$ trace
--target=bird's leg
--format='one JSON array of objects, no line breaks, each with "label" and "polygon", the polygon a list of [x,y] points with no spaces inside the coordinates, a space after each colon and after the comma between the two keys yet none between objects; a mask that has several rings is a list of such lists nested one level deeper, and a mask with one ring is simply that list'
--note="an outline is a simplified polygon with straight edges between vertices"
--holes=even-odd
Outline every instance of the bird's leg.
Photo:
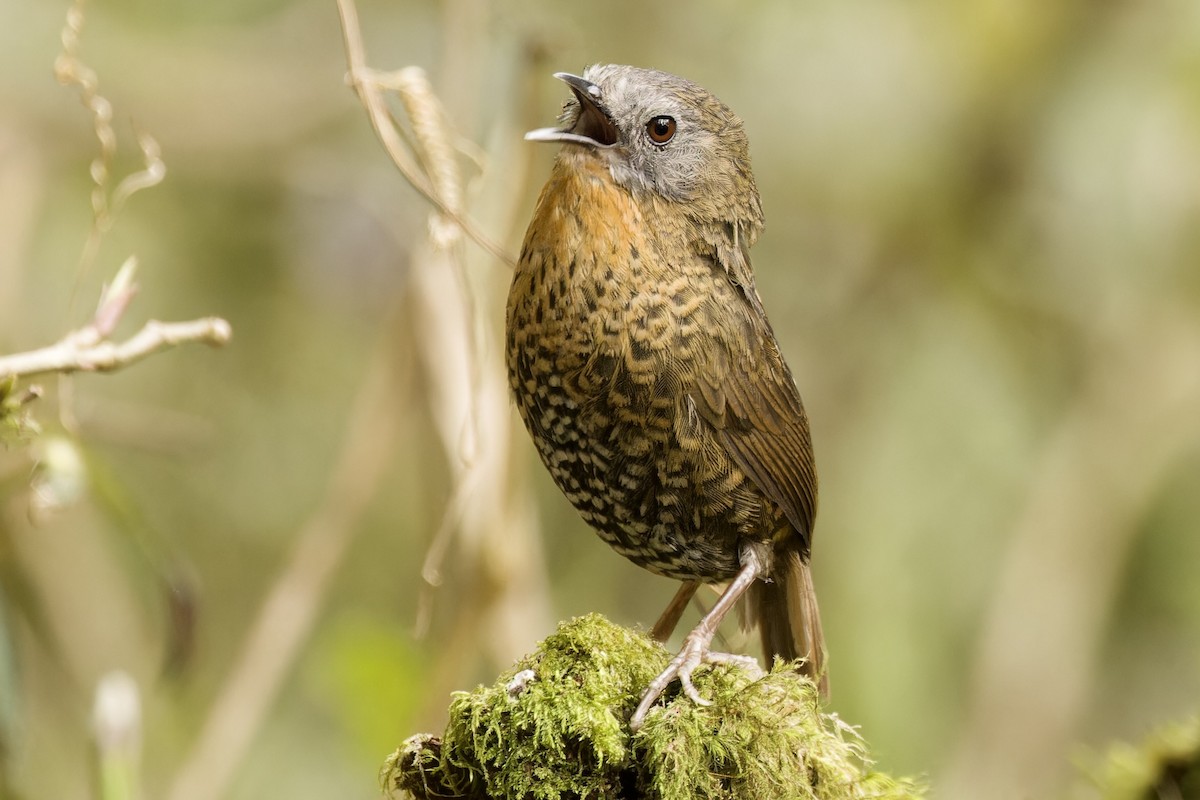
[{"label": "bird's leg", "polygon": [[701,584],[697,581],[683,581],[667,607],[661,615],[651,631],[651,635],[654,640],[664,644],[675,629],[684,611]]},{"label": "bird's leg", "polygon": [[[701,663],[735,663],[755,670],[759,669],[757,662],[751,657],[709,651],[711,642],[722,620],[737,601],[765,572],[765,565],[759,549],[753,546],[745,546],[741,554],[742,568],[711,609],[685,638],[681,649],[665,670],[651,682],[630,721],[630,729],[636,732],[642,725],[649,710],[674,679],[678,677],[686,695],[698,705],[709,705],[710,701],[701,697],[691,681],[691,674]],[[677,594],[676,599],[684,592],[685,584]]]}]

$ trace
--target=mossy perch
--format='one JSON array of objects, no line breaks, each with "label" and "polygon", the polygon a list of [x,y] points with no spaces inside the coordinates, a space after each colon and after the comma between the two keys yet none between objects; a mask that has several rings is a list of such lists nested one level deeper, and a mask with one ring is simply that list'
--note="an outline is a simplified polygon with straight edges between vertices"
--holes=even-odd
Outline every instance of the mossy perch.
[{"label": "mossy perch", "polygon": [[491,686],[456,695],[450,709],[450,721],[442,738],[424,734],[412,737],[390,756],[381,774],[385,788],[397,797],[544,800],[563,798],[795,798],[799,800],[854,798],[919,798],[924,794],[914,783],[871,771],[861,741],[853,729],[834,716],[820,713],[814,684],[783,662],[761,678],[737,667],[718,666],[695,675],[696,687],[713,705],[700,707],[678,692],[668,694],[635,736],[630,733],[627,722],[648,682],[669,662],[670,654],[647,636],[612,624],[597,614],[569,621]]}]

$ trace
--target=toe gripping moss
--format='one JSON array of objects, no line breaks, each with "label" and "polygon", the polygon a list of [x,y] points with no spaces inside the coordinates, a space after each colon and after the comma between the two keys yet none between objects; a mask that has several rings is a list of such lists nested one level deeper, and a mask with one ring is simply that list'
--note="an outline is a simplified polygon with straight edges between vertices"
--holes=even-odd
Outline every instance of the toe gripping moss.
[{"label": "toe gripping moss", "polygon": [[442,738],[424,734],[412,737],[390,756],[381,773],[385,787],[394,797],[542,799],[556,798],[821,798],[917,798],[923,791],[911,781],[894,779],[870,769],[861,741],[851,727],[818,709],[815,686],[782,661],[760,680],[738,668],[721,666],[699,671],[694,684],[713,705],[703,707],[670,690],[637,734],[631,736],[627,722],[646,685],[668,662],[671,654],[642,634],[614,625],[596,614],[569,621],[492,686],[456,695],[449,710],[450,720]]}]

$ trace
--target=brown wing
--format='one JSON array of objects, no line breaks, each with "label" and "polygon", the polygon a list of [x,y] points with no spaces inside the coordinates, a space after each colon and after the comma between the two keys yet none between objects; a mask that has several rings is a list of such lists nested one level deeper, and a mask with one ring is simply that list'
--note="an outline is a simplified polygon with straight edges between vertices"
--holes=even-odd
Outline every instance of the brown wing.
[{"label": "brown wing", "polygon": [[[797,387],[779,351],[775,337],[752,285],[744,287],[734,282],[736,302],[721,313],[741,316],[740,326],[714,326],[710,335],[718,339],[708,351],[707,365],[698,371],[692,399],[703,419],[713,426],[720,442],[738,466],[769,499],[778,505],[801,536],[801,553],[808,554],[816,508],[817,483],[808,422]],[[722,335],[728,336],[734,341],[719,341]]]}]

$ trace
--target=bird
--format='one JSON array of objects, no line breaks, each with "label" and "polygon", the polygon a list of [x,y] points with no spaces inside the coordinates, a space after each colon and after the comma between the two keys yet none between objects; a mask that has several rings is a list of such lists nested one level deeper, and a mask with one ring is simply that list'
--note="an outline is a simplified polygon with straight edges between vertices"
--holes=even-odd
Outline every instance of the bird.
[{"label": "bird", "polygon": [[817,479],[808,417],[755,285],[749,252],[764,224],[743,121],[711,92],[686,79],[660,70],[596,63],[579,74],[554,73],[571,91],[555,127],[530,130],[525,139],[561,145],[524,237],[507,302],[505,348],[507,374],[517,410],[554,482],[583,518],[613,550],[649,571],[683,582],[654,632],[665,640],[697,586],[727,584],[717,600],[686,638],[666,669],[649,684],[629,722],[636,731],[674,679],[696,704],[707,705],[690,678],[701,664],[756,661],[712,650],[712,642],[723,617],[745,596],[748,622],[758,624],[765,656],[792,660],[828,694],[824,637],[809,563],[817,499]]}]

